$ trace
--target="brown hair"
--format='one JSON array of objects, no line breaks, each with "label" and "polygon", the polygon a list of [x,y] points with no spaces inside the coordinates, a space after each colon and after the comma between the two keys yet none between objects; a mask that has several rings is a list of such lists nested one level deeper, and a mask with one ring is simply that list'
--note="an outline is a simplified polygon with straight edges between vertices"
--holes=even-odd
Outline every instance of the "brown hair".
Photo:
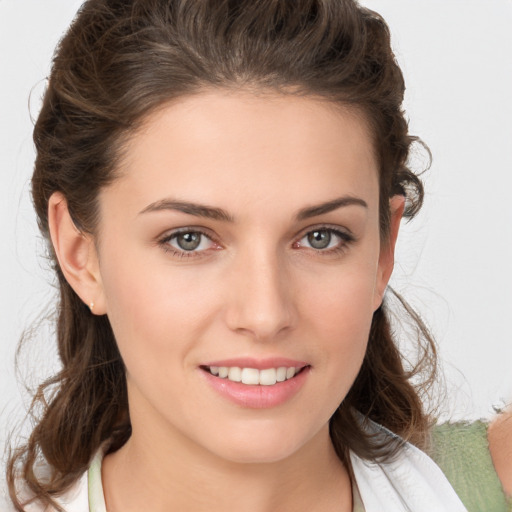
[{"label": "brown hair", "polygon": [[[407,195],[406,217],[412,217],[422,205],[423,193],[421,182],[408,168],[406,163],[412,141],[401,106],[404,92],[403,77],[392,53],[388,28],[381,17],[350,0],[90,0],[84,3],[56,51],[43,105],[33,132],[37,155],[32,182],[33,198],[42,234],[49,240],[47,208],[50,195],[59,190],[66,198],[72,219],[81,231],[94,234],[98,222],[97,193],[116,178],[116,166],[126,141],[147,115],[171,99],[196,93],[207,88],[240,88],[317,96],[359,110],[370,124],[379,164],[381,237],[386,240],[390,224],[389,197],[397,193]],[[72,484],[86,468],[103,441],[111,439],[115,451],[131,434],[124,369],[107,316],[93,316],[73,291],[53,258],[61,292],[57,334],[62,370],[38,388],[31,409],[42,406],[42,414],[26,444],[11,454],[7,470],[11,497],[18,511],[24,510],[16,495],[15,482],[18,476],[34,497],[46,504]],[[340,458],[348,463],[348,449],[367,459],[390,457],[397,446],[364,434],[364,421],[372,419],[408,440],[421,444],[428,425],[417,390],[431,377],[414,386],[410,379],[418,370],[435,368],[435,347],[420,319],[406,306],[418,324],[423,353],[419,365],[407,372],[391,331],[385,303],[374,315],[367,352],[357,379],[330,422],[331,438]],[[51,469],[49,478],[39,479],[33,469],[41,456]]]}]

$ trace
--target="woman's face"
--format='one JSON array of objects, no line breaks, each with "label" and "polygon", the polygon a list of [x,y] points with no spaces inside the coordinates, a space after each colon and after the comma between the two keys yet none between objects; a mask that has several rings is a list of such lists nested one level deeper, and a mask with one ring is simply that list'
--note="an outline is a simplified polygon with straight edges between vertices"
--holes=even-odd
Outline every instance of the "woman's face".
[{"label": "woman's face", "polygon": [[378,213],[378,174],[369,134],[364,120],[325,101],[272,94],[262,94],[207,92],[168,105],[153,114],[127,144],[119,179],[101,192],[98,254],[101,291],[96,303],[108,314],[126,367],[133,438],[180,440],[180,446],[189,446],[232,461],[276,461],[291,455],[320,437],[328,440],[328,421],[351,387],[363,360],[373,312],[378,306],[393,262],[388,250],[381,250]]}]

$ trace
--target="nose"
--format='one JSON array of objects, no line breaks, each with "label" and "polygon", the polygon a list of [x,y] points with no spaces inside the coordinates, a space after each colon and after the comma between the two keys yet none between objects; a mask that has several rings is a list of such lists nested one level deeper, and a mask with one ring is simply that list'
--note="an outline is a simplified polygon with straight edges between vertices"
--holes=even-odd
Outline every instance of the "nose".
[{"label": "nose", "polygon": [[231,268],[228,289],[229,298],[226,308],[226,321],[229,329],[262,341],[275,339],[295,326],[297,319],[296,307],[294,302],[290,276],[286,264],[275,251],[260,248],[245,255],[239,255]]}]

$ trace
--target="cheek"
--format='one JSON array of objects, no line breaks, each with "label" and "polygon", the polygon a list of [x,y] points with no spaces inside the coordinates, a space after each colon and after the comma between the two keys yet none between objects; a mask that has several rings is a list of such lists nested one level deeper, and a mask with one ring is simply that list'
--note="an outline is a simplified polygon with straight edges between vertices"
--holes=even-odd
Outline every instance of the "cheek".
[{"label": "cheek", "polygon": [[359,370],[365,353],[374,310],[375,282],[375,266],[362,265],[357,269],[346,270],[342,268],[337,272],[331,272],[324,279],[320,276],[306,284],[307,292],[301,295],[301,308],[306,324],[306,329],[311,331],[310,339],[316,344],[311,348],[315,349],[332,385],[343,396],[348,390]]},{"label": "cheek", "polygon": [[121,260],[115,257],[115,243],[104,248],[101,268],[103,287],[107,302],[107,313],[120,350],[129,371],[131,367],[130,362],[140,365],[144,360],[144,365],[157,367],[165,359],[167,366],[187,364],[186,355],[195,345],[200,338],[200,333],[215,315],[218,308],[219,294],[215,293],[216,287],[206,279],[197,279],[192,268],[178,271],[170,266],[148,262],[147,254],[142,251],[125,251],[126,257]]},{"label": "cheek", "polygon": [[340,267],[336,272],[331,271],[323,278],[321,274],[304,284],[304,293],[300,294],[300,308],[302,320],[302,328],[301,339],[305,340],[316,364],[312,369],[314,379],[312,379],[313,388],[308,396],[308,401],[305,407],[318,422],[311,425],[312,431],[320,424],[326,424],[344,400],[359,372],[365,355],[373,313],[373,301],[374,281],[371,270],[356,271],[354,267],[349,271]]},{"label": "cheek", "polygon": [[361,330],[366,331],[373,314],[376,289],[376,265],[362,261],[354,265],[341,266],[337,269],[324,272],[304,281],[301,287],[302,293],[297,294],[303,311],[308,311],[307,316],[324,330],[328,337],[333,336],[340,332],[351,333],[355,336]]}]

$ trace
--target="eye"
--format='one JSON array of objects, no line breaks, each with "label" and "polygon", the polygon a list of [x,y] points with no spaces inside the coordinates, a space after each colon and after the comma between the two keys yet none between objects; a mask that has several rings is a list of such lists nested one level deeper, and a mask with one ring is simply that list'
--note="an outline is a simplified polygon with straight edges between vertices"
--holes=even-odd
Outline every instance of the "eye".
[{"label": "eye", "polygon": [[171,245],[176,244],[177,248],[187,251],[193,251],[199,248],[203,242],[204,237],[201,233],[195,232],[188,232],[186,233],[181,233],[177,234],[174,238],[170,240]]},{"label": "eye", "polygon": [[343,249],[349,242],[353,241],[353,236],[338,230],[332,228],[322,227],[308,232],[295,244],[295,248],[302,247],[309,247],[317,251],[324,251],[329,252],[330,250]]},{"label": "eye", "polygon": [[313,248],[318,249],[326,249],[330,247],[333,237],[330,231],[325,229],[320,230],[316,230],[309,233],[306,236],[308,242]]},{"label": "eye", "polygon": [[212,240],[212,239],[202,232],[195,230],[185,230],[171,233],[159,242],[165,250],[173,252],[177,254],[185,255],[185,253],[195,253],[204,251],[217,246]]}]

